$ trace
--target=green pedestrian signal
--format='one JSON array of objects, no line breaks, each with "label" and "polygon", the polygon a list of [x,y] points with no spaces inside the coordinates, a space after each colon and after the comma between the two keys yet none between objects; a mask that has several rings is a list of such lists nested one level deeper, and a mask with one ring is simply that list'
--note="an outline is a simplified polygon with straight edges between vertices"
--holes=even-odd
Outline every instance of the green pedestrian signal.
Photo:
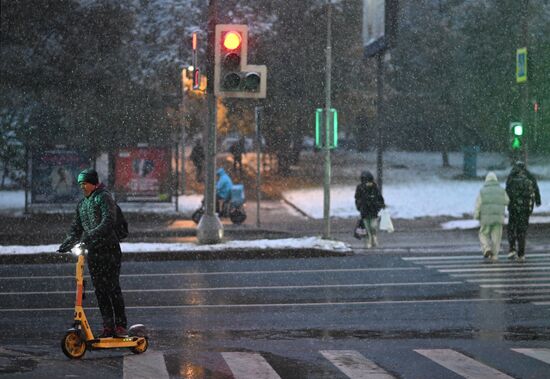
[{"label": "green pedestrian signal", "polygon": [[513,150],[517,150],[521,149],[523,144],[522,141],[524,131],[522,123],[518,122],[513,122],[510,124],[511,140],[511,147]]},{"label": "green pedestrian signal", "polygon": [[330,114],[328,119],[329,123],[328,129],[325,125],[326,121],[325,110],[324,108],[317,108],[315,114],[315,146],[318,148],[323,148],[326,144],[327,137],[325,133],[328,132],[329,149],[337,148],[338,136],[338,117],[336,109],[332,108],[329,111]]}]

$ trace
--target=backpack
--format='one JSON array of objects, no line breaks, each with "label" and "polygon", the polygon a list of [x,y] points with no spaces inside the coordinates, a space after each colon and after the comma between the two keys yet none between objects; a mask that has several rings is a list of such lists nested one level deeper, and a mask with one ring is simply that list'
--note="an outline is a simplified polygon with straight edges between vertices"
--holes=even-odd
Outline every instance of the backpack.
[{"label": "backpack", "polygon": [[125,218],[123,213],[119,205],[115,203],[116,207],[116,219],[114,227],[115,233],[119,241],[120,241],[126,238],[129,234],[128,223]]},{"label": "backpack", "polygon": [[531,209],[533,204],[534,188],[532,183],[527,176],[522,174],[519,174],[510,179],[507,190],[510,200],[510,207],[518,209]]}]

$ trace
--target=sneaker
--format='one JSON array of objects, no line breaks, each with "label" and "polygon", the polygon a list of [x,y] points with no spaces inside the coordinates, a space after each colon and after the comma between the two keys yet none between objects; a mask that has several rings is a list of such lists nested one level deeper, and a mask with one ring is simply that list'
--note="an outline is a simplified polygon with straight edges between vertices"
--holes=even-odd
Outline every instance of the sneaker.
[{"label": "sneaker", "polygon": [[511,250],[508,255],[507,258],[513,260],[517,258],[517,252],[515,250]]},{"label": "sneaker", "polygon": [[484,252],[483,256],[486,258],[491,258],[493,255],[491,250],[488,250]]},{"label": "sneaker", "polygon": [[524,263],[525,261],[525,256],[521,256],[517,258],[517,261],[521,263]]},{"label": "sneaker", "polygon": [[115,337],[119,338],[123,338],[128,337],[128,333],[126,329],[122,326],[118,326],[115,328],[114,335]]},{"label": "sneaker", "polygon": [[108,338],[113,337],[114,333],[114,331],[112,328],[108,327],[104,327],[102,332],[99,336],[99,338]]}]

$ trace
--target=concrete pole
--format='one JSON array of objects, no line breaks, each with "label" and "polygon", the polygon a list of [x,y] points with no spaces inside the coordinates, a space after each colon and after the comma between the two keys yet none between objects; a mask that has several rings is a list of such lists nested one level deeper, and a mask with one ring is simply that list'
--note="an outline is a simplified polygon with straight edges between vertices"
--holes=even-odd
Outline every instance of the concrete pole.
[{"label": "concrete pole", "polygon": [[331,105],[331,7],[331,0],[327,0],[327,36],[326,59],[326,83],[325,94],[326,98],[325,103],[325,139],[324,150],[325,154],[324,167],[324,227],[323,238],[329,239],[331,234],[330,227],[330,194],[331,172],[330,139],[330,135],[329,131],[332,123],[330,121],[331,111],[330,113]]},{"label": "concrete pole", "polygon": [[256,227],[260,227],[261,224],[260,219],[260,213],[261,191],[261,131],[260,127],[261,113],[262,107],[257,106],[255,109],[256,148],[256,158],[257,162],[256,167],[257,171],[256,178],[256,196],[257,200],[256,209]]},{"label": "concrete pole", "polygon": [[175,212],[177,213],[179,210],[179,200],[178,202],[179,196],[179,145],[176,140],[176,142],[174,147],[175,167],[175,184]]},{"label": "concrete pole", "polygon": [[216,153],[216,135],[217,109],[216,98],[214,94],[214,49],[215,27],[217,16],[217,0],[210,0],[208,12],[208,37],[206,71],[207,79],[207,88],[208,124],[206,131],[206,170],[205,191],[204,195],[205,201],[205,213],[202,217],[197,228],[197,236],[199,244],[215,244],[220,242],[223,237],[223,226],[215,212],[215,175]]},{"label": "concrete pole", "polygon": [[[527,81],[522,84],[523,95],[522,102],[522,110],[521,114],[523,119],[523,124],[524,130],[528,132],[523,138],[523,160],[527,167],[528,163],[528,147],[530,138],[529,137],[532,132],[529,123],[530,119],[529,115],[531,110],[529,102],[529,77],[530,73],[528,68],[530,59],[529,40],[529,0],[523,0],[522,28],[521,37],[524,47],[527,48]],[[519,47],[522,47],[521,43]]]},{"label": "concrete pole", "polygon": [[188,68],[182,68],[182,101],[181,108],[182,115],[181,119],[182,131],[181,139],[182,143],[182,194],[184,194],[186,189],[186,183],[185,162],[185,148],[186,138],[185,123],[186,125],[185,116],[186,115],[185,108],[185,76]]},{"label": "concrete pole", "polygon": [[384,101],[383,97],[384,93],[384,82],[383,84],[384,74],[383,65],[384,51],[377,54],[377,135],[377,183],[381,194],[382,193],[383,185],[383,162],[384,140],[383,125],[382,125],[384,117]]}]

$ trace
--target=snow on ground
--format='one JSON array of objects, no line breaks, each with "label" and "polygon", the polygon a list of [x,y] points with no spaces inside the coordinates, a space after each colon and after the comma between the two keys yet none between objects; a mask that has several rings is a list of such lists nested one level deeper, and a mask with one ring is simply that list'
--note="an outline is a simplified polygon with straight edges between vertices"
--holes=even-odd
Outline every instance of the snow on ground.
[{"label": "snow on ground", "polygon": [[[383,191],[388,210],[393,218],[410,219],[425,217],[447,216],[456,217],[471,217],[474,210],[476,197],[483,183],[482,181],[464,181],[435,179],[430,182],[405,182],[401,184],[384,184]],[[313,189],[290,191],[284,193],[285,199],[303,211],[310,217],[317,219],[323,219],[323,188],[314,188]],[[355,186],[332,186],[330,195],[331,207],[331,215],[335,217],[356,217],[358,213],[354,202]],[[535,209],[535,214],[550,213],[550,181],[539,181],[539,187],[543,204]]]},{"label": "snow on ground", "polygon": [[[408,219],[443,216],[472,218],[476,198],[483,183],[485,175],[490,171],[495,172],[503,186],[510,169],[507,157],[497,153],[479,153],[477,159],[477,173],[479,180],[460,179],[463,169],[463,153],[449,153],[450,168],[442,168],[441,153],[431,153],[399,152],[389,151],[384,154],[383,194],[392,218]],[[288,191],[283,194],[284,198],[312,218],[323,219],[323,187]],[[351,185],[332,185],[330,195],[331,215],[335,217],[356,217],[358,213],[354,202],[355,184]],[[539,176],[538,184],[541,194],[542,206],[535,208],[534,214],[550,213],[550,157],[533,157],[529,168],[531,172]],[[358,185],[360,172],[368,168],[376,176],[376,156],[374,151],[360,155],[355,163],[346,167],[338,167],[338,176],[345,170],[345,175],[355,179]]]},{"label": "snow on ground", "polygon": [[[22,215],[24,210],[25,200],[25,191],[17,190],[15,191],[0,191],[0,214]],[[161,213],[166,214],[175,213],[175,203],[151,202],[146,203],[132,202],[124,202],[119,204],[125,213]],[[200,207],[203,196],[196,194],[194,195],[182,195],[178,197],[178,212],[189,215]],[[72,213],[75,209],[75,204],[57,204],[53,207],[49,204],[33,204],[33,210],[42,213]]]},{"label": "snow on ground", "polygon": [[[240,241],[236,240],[213,245],[200,245],[193,243],[120,243],[123,253],[161,252],[178,252],[182,251],[189,252],[206,252],[239,250],[246,249],[256,249],[260,250],[271,249],[315,249],[341,252],[343,253],[352,251],[345,243],[337,241],[326,240],[316,237],[306,237],[302,238],[294,238],[271,240],[244,240]],[[6,246],[0,246],[0,255],[18,255],[25,254],[54,253],[60,245],[47,245],[25,246],[16,245]]]}]

